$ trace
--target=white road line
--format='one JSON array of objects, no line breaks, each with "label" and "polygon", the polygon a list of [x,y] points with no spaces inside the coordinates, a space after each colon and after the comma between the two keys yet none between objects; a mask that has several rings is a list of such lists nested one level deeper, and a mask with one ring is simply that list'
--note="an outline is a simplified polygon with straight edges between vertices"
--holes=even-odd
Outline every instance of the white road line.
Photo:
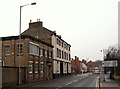
[{"label": "white road line", "polygon": [[70,82],[66,84],[65,85],[73,84],[72,83],[74,82]]},{"label": "white road line", "polygon": [[99,89],[99,75],[96,79],[96,88],[94,89]]},{"label": "white road line", "polygon": [[77,82],[79,80],[75,80],[72,82]]}]

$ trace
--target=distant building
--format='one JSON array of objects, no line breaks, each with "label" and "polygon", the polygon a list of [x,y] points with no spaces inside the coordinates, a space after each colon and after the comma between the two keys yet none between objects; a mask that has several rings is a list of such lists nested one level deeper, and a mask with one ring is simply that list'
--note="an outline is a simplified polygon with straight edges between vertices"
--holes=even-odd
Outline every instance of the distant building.
[{"label": "distant building", "polygon": [[43,23],[39,20],[36,22],[30,22],[29,24],[29,28],[21,34],[26,35],[30,36],[29,35],[36,38],[46,42],[54,46],[53,51],[53,78],[59,77],[61,76],[65,76],[71,74],[71,45],[67,43],[67,42],[63,40],[61,36],[56,34],[56,31],[52,31],[44,27],[43,28]]},{"label": "distant building", "polygon": [[81,69],[82,73],[86,73],[87,71],[87,65],[81,62]]},{"label": "distant building", "polygon": [[91,59],[88,63],[87,61],[87,70],[88,72],[92,72],[93,74],[95,66],[94,62],[91,61]]},{"label": "distant building", "polygon": [[82,63],[77,56],[74,57],[76,58],[71,61],[72,71],[74,73],[82,73]]}]

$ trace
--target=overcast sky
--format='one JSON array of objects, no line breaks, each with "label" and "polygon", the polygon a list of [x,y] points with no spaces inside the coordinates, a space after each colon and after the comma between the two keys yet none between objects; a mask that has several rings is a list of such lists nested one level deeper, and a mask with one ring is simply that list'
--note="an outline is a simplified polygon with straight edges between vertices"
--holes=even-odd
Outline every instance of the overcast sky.
[{"label": "overcast sky", "polygon": [[114,45],[118,43],[118,1],[120,0],[1,0],[0,3],[0,37],[11,36],[20,34],[19,33],[19,25],[20,9],[19,11],[20,5],[28,4],[34,2],[38,3],[34,6],[30,5],[22,8],[22,32],[26,30],[31,19],[34,23],[39,17],[43,23],[43,26],[53,31],[56,31],[58,35],[61,35],[64,40],[70,44],[71,44],[71,51],[72,57],[77,56],[81,59],[83,58],[91,60],[95,60],[102,59],[102,54],[100,51],[101,49],[105,49],[112,45]]}]

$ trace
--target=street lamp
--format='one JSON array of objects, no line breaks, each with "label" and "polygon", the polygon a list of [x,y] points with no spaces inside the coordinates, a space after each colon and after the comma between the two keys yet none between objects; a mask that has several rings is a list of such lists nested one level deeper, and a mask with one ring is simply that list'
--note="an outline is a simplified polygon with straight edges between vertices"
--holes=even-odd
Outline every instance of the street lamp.
[{"label": "street lamp", "polygon": [[102,67],[102,71],[103,77],[103,81],[105,81],[104,69],[103,62],[104,64],[104,50],[105,52],[104,48],[103,50],[100,51],[103,52],[103,56]]},{"label": "street lamp", "polygon": [[18,78],[19,82],[19,86],[20,84],[20,46],[21,40],[20,42],[21,38],[21,17],[22,7],[30,5],[36,5],[35,1],[34,3],[24,5],[20,6],[20,17],[19,30],[19,80]]}]

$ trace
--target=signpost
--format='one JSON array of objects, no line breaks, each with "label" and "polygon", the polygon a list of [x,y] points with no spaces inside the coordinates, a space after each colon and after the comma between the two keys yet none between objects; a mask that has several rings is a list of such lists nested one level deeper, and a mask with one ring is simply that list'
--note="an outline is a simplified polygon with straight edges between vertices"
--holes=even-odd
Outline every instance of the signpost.
[{"label": "signpost", "polygon": [[103,61],[102,64],[103,67],[117,67],[118,65],[117,60],[113,61]]},{"label": "signpost", "polygon": [[115,61],[103,61],[102,64],[103,67],[114,67],[114,75],[116,75],[116,72],[115,67],[119,66],[118,65],[118,64],[117,60],[113,60]]}]

